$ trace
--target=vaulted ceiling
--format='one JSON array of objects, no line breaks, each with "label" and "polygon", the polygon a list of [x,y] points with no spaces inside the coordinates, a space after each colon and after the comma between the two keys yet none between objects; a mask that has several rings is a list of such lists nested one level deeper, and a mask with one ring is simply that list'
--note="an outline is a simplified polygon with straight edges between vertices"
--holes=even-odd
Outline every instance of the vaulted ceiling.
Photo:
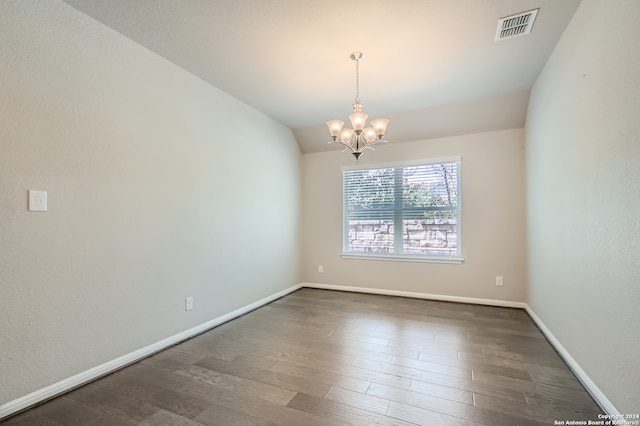
[{"label": "vaulted ceiling", "polygon": [[[355,63],[349,59],[350,52],[361,51],[367,56],[360,64],[360,97],[370,118],[385,116],[391,120],[386,139],[396,142],[519,127],[524,126],[530,89],[581,0],[177,0],[63,0],[68,4],[195,75],[259,110],[292,129],[303,153],[335,149],[326,143],[329,139],[325,123],[329,119],[347,120],[355,94]],[[536,20],[530,35],[494,42],[498,18],[539,8]]]}]

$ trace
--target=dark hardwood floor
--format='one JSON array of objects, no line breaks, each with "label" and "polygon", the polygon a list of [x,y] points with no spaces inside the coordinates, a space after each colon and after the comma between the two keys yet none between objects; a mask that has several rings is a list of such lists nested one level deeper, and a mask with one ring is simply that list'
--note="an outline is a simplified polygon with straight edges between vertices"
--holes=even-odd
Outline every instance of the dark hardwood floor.
[{"label": "dark hardwood floor", "polygon": [[553,425],[555,421],[598,419],[598,407],[523,310],[322,290],[302,289],[261,308],[96,381],[6,420],[3,425],[321,425]]}]

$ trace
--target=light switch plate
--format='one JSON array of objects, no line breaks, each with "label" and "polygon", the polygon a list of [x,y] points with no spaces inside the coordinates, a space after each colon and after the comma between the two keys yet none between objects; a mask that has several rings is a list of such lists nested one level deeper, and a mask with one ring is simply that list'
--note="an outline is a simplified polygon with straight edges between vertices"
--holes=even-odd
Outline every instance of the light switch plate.
[{"label": "light switch plate", "polygon": [[47,192],[45,191],[33,190],[29,190],[28,193],[29,202],[28,203],[28,210],[36,212],[47,212]]}]

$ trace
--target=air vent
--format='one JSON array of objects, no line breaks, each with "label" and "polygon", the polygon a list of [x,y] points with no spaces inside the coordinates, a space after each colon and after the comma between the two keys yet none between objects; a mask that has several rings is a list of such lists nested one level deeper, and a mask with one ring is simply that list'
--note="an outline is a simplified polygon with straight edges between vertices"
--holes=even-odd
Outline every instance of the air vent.
[{"label": "air vent", "polygon": [[533,10],[502,18],[498,20],[498,24],[495,41],[503,40],[520,36],[530,33],[539,9],[535,9]]}]

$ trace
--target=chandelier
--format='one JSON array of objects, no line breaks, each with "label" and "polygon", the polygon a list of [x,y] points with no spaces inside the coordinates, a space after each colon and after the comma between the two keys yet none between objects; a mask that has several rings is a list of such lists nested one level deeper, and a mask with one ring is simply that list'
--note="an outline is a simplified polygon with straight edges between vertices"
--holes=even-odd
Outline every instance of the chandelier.
[{"label": "chandelier", "polygon": [[360,101],[359,92],[359,62],[366,56],[361,52],[355,52],[350,55],[351,59],[356,62],[356,95],[354,100],[353,109],[354,113],[348,116],[351,122],[352,128],[344,127],[344,121],[340,120],[330,120],[326,123],[329,129],[330,134],[333,140],[328,142],[339,144],[344,146],[343,152],[349,149],[355,157],[357,162],[365,149],[374,149],[373,147],[376,143],[387,142],[383,139],[389,120],[385,118],[378,118],[371,121],[369,126],[365,128],[368,115],[362,112],[363,105]]}]

